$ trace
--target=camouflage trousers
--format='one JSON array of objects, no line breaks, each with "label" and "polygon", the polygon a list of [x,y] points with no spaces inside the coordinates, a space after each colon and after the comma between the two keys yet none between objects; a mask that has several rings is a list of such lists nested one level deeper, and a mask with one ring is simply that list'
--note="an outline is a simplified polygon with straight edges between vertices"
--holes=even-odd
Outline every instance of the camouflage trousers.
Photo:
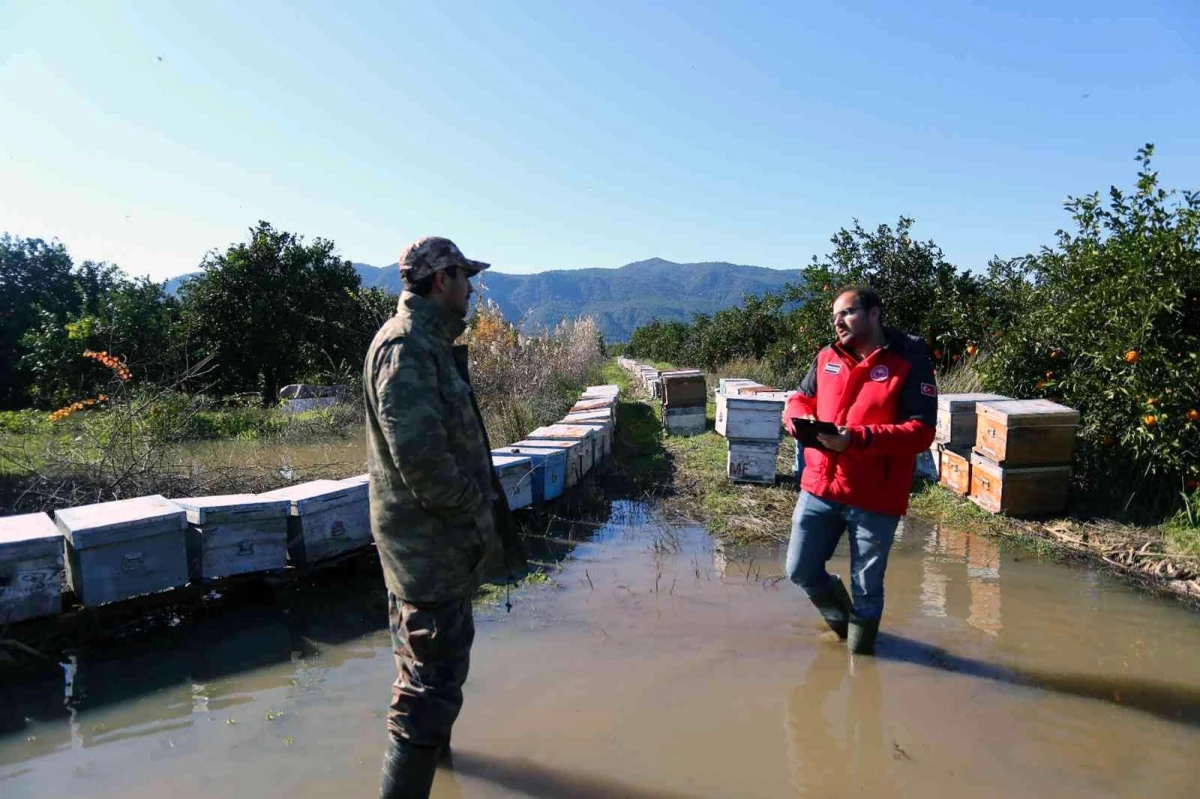
[{"label": "camouflage trousers", "polygon": [[416,605],[397,598],[389,592],[389,625],[398,675],[393,687],[387,726],[390,735],[420,746],[437,746],[449,741],[451,729],[461,709],[463,698],[462,688],[467,678],[474,628],[471,602],[469,598],[433,605]]}]

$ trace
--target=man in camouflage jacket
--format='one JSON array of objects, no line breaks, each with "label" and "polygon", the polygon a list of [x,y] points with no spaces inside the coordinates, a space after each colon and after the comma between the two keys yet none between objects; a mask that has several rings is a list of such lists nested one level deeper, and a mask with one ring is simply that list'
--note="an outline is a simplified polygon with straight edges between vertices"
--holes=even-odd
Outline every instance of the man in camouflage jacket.
[{"label": "man in camouflage jacket", "polygon": [[398,262],[405,287],[395,315],[377,332],[365,359],[364,378],[371,523],[388,590],[389,618],[398,673],[388,718],[389,746],[384,762],[381,797],[427,797],[439,756],[448,751],[451,728],[460,710],[474,632],[471,600],[487,569],[497,561],[508,522],[508,507],[494,475],[489,445],[468,378],[466,348],[453,345],[463,330],[473,288],[468,280],[489,265],[467,259],[447,238],[425,237],[408,246]]}]

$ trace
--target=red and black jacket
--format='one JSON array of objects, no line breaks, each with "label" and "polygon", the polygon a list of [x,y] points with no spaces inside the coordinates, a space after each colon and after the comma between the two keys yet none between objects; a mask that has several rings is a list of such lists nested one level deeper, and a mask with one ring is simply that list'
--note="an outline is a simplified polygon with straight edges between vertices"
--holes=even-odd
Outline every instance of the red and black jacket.
[{"label": "red and black jacket", "polygon": [[804,449],[805,467],[801,482],[802,489],[818,497],[870,511],[892,515],[905,515],[917,455],[931,446],[935,432],[937,393],[932,365],[924,341],[887,328],[887,343],[860,362],[837,343],[825,347],[793,396],[787,402],[785,417],[809,416],[849,428],[853,441],[843,454],[810,447]]}]

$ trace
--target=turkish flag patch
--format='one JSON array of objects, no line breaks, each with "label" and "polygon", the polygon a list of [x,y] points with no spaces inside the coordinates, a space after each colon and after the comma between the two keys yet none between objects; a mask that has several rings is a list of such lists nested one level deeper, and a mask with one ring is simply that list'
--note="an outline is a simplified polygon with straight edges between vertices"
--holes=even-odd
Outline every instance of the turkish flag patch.
[{"label": "turkish flag patch", "polygon": [[932,397],[937,397],[937,390],[936,385],[927,383],[921,383],[920,387],[921,395]]}]

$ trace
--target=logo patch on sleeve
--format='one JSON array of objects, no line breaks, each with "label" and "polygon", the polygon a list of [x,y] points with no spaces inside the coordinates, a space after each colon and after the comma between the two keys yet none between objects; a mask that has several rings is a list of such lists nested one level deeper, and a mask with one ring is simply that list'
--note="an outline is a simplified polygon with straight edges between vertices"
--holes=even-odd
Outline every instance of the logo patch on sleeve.
[{"label": "logo patch on sleeve", "polygon": [[921,383],[920,387],[921,395],[932,397],[937,397],[937,387],[933,384],[925,383]]},{"label": "logo patch on sleeve", "polygon": [[835,375],[840,374],[841,369],[841,365],[837,363],[833,362],[829,362],[825,364],[823,371]]},{"label": "logo patch on sleeve", "polygon": [[882,382],[888,379],[890,373],[886,365],[878,365],[871,369],[869,376],[872,381],[878,382]]}]

